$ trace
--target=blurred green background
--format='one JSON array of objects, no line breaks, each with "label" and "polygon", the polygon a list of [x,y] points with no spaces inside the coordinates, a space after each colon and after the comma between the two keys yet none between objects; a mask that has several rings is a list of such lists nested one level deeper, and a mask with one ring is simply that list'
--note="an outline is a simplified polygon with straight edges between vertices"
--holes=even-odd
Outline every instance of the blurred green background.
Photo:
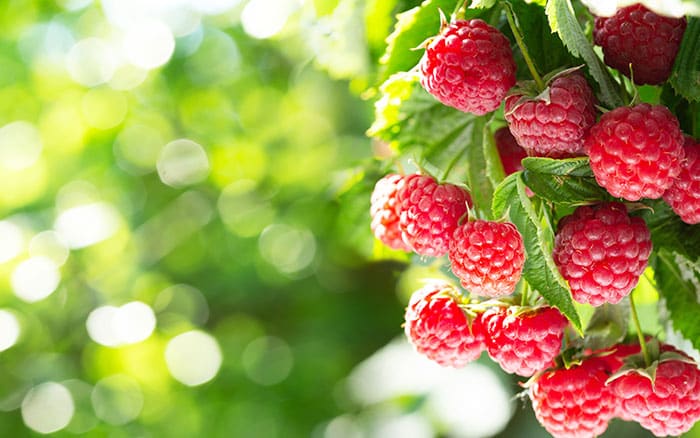
[{"label": "blurred green background", "polygon": [[[402,339],[402,308],[421,277],[441,274],[439,268],[421,260],[406,272],[406,257],[385,250],[371,238],[368,213],[369,195],[375,181],[387,170],[373,157],[384,150],[363,135],[372,120],[371,94],[377,75],[375,67],[398,11],[414,6],[418,1],[339,0],[6,0],[0,3],[0,276],[0,436],[191,437],[318,437],[545,436],[527,404],[514,397],[522,388],[485,359],[463,370],[442,370],[415,355]],[[614,422],[607,435],[648,436],[636,426]]]}]

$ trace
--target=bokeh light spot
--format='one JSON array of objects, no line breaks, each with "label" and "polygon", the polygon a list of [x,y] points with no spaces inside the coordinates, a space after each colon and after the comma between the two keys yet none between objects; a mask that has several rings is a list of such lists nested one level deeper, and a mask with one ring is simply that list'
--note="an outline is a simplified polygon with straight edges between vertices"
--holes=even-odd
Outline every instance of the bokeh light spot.
[{"label": "bokeh light spot", "polygon": [[153,311],[149,305],[139,301],[134,301],[118,307],[112,306],[102,306],[95,309],[89,314],[86,323],[86,328],[91,339],[104,346],[113,347],[132,344],[146,340],[154,331],[156,324],[156,319]]},{"label": "bokeh light spot", "polygon": [[42,144],[39,132],[33,124],[25,121],[17,121],[8,124],[0,128],[0,167],[11,170],[20,170],[25,169],[33,165],[39,159],[42,149]]},{"label": "bokeh light spot", "polygon": [[190,140],[184,139],[178,139],[167,144],[162,150],[157,163],[157,167],[158,173],[162,181],[167,185],[174,187],[182,187],[198,183],[207,177],[210,167],[209,160],[205,151],[201,145]]},{"label": "bokeh light spot", "polygon": [[[240,70],[241,56],[238,47],[232,38],[226,33],[216,29],[208,28],[204,31],[203,39],[199,45],[197,51],[186,60],[185,67],[186,72],[194,83],[210,86],[219,83],[224,83],[230,81],[239,74]],[[216,68],[211,67],[216,64]]]},{"label": "bokeh light spot", "polygon": [[0,263],[4,263],[13,259],[20,254],[24,246],[24,240],[22,230],[19,226],[8,220],[2,220],[0,223],[0,243]]},{"label": "bokeh light spot", "polygon": [[232,232],[242,237],[252,237],[257,235],[274,220],[275,211],[268,199],[256,189],[256,183],[251,180],[239,180],[227,186],[222,191],[217,204],[219,213],[223,221]]},{"label": "bokeh light spot", "polygon": [[183,319],[193,324],[200,325],[204,324],[207,320],[209,316],[209,307],[206,299],[202,293],[197,289],[189,285],[183,284],[177,284],[165,289],[158,294],[154,303],[154,309],[159,313],[159,322],[161,329],[163,326],[163,319],[171,323],[176,324],[182,321]]},{"label": "bokeh light spot", "polygon": [[120,220],[119,212],[110,204],[102,202],[98,202],[78,206],[70,208],[60,213],[55,222],[54,227],[61,238],[70,248],[75,249],[83,248],[100,242],[110,237],[117,231]]},{"label": "bokeh light spot", "polygon": [[72,79],[82,85],[90,87],[105,83],[111,79],[117,66],[117,63],[113,49],[109,44],[101,39],[94,37],[89,37],[78,42],[72,47],[67,56],[66,61],[68,71]]},{"label": "bokeh light spot", "polygon": [[169,28],[160,21],[150,20],[143,20],[136,24],[127,28],[124,38],[123,44],[127,59],[135,66],[148,70],[159,67],[167,63],[173,54],[175,47],[175,42],[173,34]]},{"label": "bokeh light spot", "polygon": [[141,412],[144,402],[144,397],[141,389],[138,383],[132,378],[126,375],[120,374],[116,374],[105,378],[99,381],[93,389],[91,396],[92,405],[97,417],[106,422],[113,425],[123,425],[137,418]]},{"label": "bokeh light spot", "polygon": [[178,335],[169,341],[165,351],[165,358],[168,369],[173,377],[180,382],[188,386],[194,386],[203,384],[213,379],[218,372],[222,362],[222,353],[218,343],[214,337],[201,331],[194,330]]},{"label": "bokeh light spot", "polygon": [[136,88],[144,82],[148,75],[148,70],[143,69],[130,64],[122,64],[116,68],[108,84],[112,89],[121,91],[132,90]]},{"label": "bokeh light spot", "polygon": [[57,288],[61,278],[60,273],[56,264],[53,260],[43,256],[36,256],[28,259],[19,264],[12,273],[11,282],[13,290],[16,296],[25,301],[30,303],[42,300],[52,294]]},{"label": "bokeh light spot", "polygon": [[131,172],[138,173],[146,173],[154,170],[164,142],[160,131],[150,126],[143,124],[130,124],[121,131],[116,140],[114,146],[114,152],[118,159],[120,166]]},{"label": "bokeh light spot", "polygon": [[259,238],[259,249],[261,254],[265,260],[274,266],[281,272],[287,274],[294,274],[306,268],[313,262],[316,251],[316,243],[313,234],[307,229],[294,227],[282,224],[273,224],[264,229]]},{"label": "bokeh light spot", "polygon": [[128,107],[128,103],[126,97],[120,92],[107,89],[93,89],[86,92],[82,99],[82,115],[87,124],[95,128],[105,130],[113,128],[119,125],[124,119],[126,115]]},{"label": "bokeh light spot", "polygon": [[4,351],[15,345],[21,332],[19,323],[15,315],[9,311],[0,309],[0,351]]},{"label": "bokeh light spot", "polygon": [[292,352],[288,344],[283,340],[279,338],[270,336],[266,336],[255,339],[247,345],[242,355],[242,364],[249,378],[259,384],[268,386],[276,384],[286,379],[289,375],[292,369],[294,361]]},{"label": "bokeh light spot", "polygon": [[251,0],[245,6],[241,14],[241,21],[244,29],[247,34],[255,38],[262,39],[271,37],[279,33],[284,27],[290,15],[298,8],[299,4],[297,0]]},{"label": "bokeh light spot", "polygon": [[231,9],[240,3],[240,0],[190,0],[191,5],[195,10],[205,14],[211,15],[215,15],[224,13]]},{"label": "bokeh light spot", "polygon": [[57,3],[61,5],[65,9],[72,11],[82,9],[90,5],[94,0],[57,0]]},{"label": "bokeh light spot", "polygon": [[21,412],[24,422],[30,429],[43,434],[49,434],[60,430],[66,427],[69,423],[74,413],[75,409],[73,399],[70,393],[66,387],[58,383],[52,382],[47,382],[36,386],[29,391],[22,402],[21,408]]},{"label": "bokeh light spot", "polygon": [[58,64],[63,61],[63,58],[70,49],[74,43],[74,39],[69,28],[57,20],[53,20],[49,22],[37,24],[30,27],[23,33],[18,43],[18,47],[24,59],[28,61],[32,61],[36,58],[42,58],[52,63]]},{"label": "bokeh light spot", "polygon": [[60,266],[64,264],[68,257],[70,252],[67,246],[56,232],[49,230],[38,233],[29,241],[29,252],[30,256],[43,256],[49,258],[58,266]]}]

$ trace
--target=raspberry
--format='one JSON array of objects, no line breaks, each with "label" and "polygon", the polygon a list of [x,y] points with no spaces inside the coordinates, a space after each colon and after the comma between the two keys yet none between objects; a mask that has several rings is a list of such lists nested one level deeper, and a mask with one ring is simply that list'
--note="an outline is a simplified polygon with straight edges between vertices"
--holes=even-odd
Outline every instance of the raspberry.
[{"label": "raspberry", "polygon": [[670,435],[677,436],[688,431],[700,417],[700,371],[695,363],[688,363],[683,360],[661,360],[658,364],[653,385],[650,378],[635,370],[631,371],[616,378],[609,383],[611,390],[620,400],[621,407],[627,417],[637,422],[657,436],[665,436]]},{"label": "raspberry", "polygon": [[649,229],[641,218],[628,216],[625,205],[618,203],[604,203],[593,206],[582,206],[577,208],[574,213],[561,219],[555,239],[553,258],[561,274],[569,283],[574,300],[596,306],[606,302],[617,303],[632,290],[646,266],[652,247]]},{"label": "raspberry", "polygon": [[608,423],[616,414],[616,398],[605,384],[609,374],[605,371],[606,363],[599,358],[591,357],[568,369],[558,369],[547,371],[540,376],[530,388],[529,392],[536,418],[554,438],[587,438],[600,435],[607,429]]},{"label": "raspberry", "polygon": [[444,104],[465,112],[481,115],[494,111],[498,107],[508,91],[516,82],[515,72],[516,66],[508,39],[498,30],[479,19],[467,20],[458,20],[448,25],[444,24],[439,34],[429,44],[420,62],[421,85],[438,100]]},{"label": "raspberry", "polygon": [[521,161],[527,156],[527,152],[519,145],[508,128],[506,127],[502,127],[495,132],[494,137],[496,146],[506,175],[508,175],[523,169]]},{"label": "raspberry", "polygon": [[685,155],[685,159],[682,163],[682,169],[671,187],[664,193],[663,198],[680,217],[683,221],[689,224],[695,224],[700,223],[700,144],[691,138],[686,136],[684,147]]},{"label": "raspberry", "polygon": [[424,175],[414,174],[405,177],[404,183],[397,192],[398,208],[400,215],[399,225],[402,231],[403,240],[417,253],[421,255],[438,257],[447,253],[452,234],[457,227],[459,219],[466,213],[471,201],[467,192],[460,187],[450,184],[438,184],[434,178]]},{"label": "raspberry", "polygon": [[449,257],[453,273],[460,279],[463,286],[473,294],[492,297],[507,295],[513,292],[521,276],[525,258],[523,239],[521,235],[513,224],[479,220],[466,223],[455,230],[449,245]]},{"label": "raspberry", "polygon": [[597,124],[592,127],[585,141],[586,150],[590,158],[590,165],[598,183],[612,195],[631,201],[636,201],[642,198],[659,198],[672,185],[674,180],[680,172],[683,159],[683,144],[684,140],[677,118],[664,106],[643,103],[632,107],[620,107],[603,115]]},{"label": "raspberry", "polygon": [[412,296],[405,315],[405,333],[417,351],[432,360],[443,366],[461,367],[478,358],[484,349],[484,334],[479,316],[470,323],[456,301],[459,294],[453,287],[443,283],[431,283],[416,291]]},{"label": "raspberry", "polygon": [[371,228],[376,238],[389,247],[396,250],[410,251],[411,249],[403,242],[399,225],[399,213],[396,208],[397,204],[396,194],[399,188],[402,184],[404,179],[403,175],[393,174],[389,174],[377,181],[371,196],[370,214],[372,219]]},{"label": "raspberry", "polygon": [[676,18],[661,16],[656,14],[640,4],[635,4],[618,10],[612,17],[596,17],[594,31],[594,43],[602,47],[605,63],[630,77],[630,64],[632,64],[632,70],[635,84],[660,84],[667,80],[670,75],[686,26],[686,18]]},{"label": "raspberry", "polygon": [[[632,344],[617,344],[605,350],[597,352],[601,360],[605,362],[606,366],[606,370],[609,375],[612,375],[618,372],[623,365],[625,360],[628,356],[640,353],[641,349],[639,343],[634,343]],[[625,421],[634,421],[618,401],[615,405],[616,410],[615,417],[620,418]]]},{"label": "raspberry", "polygon": [[517,141],[527,152],[531,156],[541,156],[559,158],[585,155],[583,145],[585,136],[596,120],[596,100],[592,90],[583,76],[577,72],[555,78],[548,88],[548,97],[525,98],[523,94],[512,94],[506,98],[505,109],[505,117],[509,125],[510,130]]},{"label": "raspberry", "polygon": [[543,307],[527,311],[523,311],[517,307],[509,308],[491,308],[482,314],[482,322],[487,335],[486,348],[489,356],[499,364],[504,371],[524,376],[531,376],[536,372],[551,366],[554,358],[559,354],[562,344],[563,332],[568,322],[555,307]]}]

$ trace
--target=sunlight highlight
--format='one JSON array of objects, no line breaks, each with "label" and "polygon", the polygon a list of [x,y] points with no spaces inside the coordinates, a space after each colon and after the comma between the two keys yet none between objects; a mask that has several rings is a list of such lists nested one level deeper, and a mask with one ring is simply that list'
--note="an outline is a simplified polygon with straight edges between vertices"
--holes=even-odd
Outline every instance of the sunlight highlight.
[{"label": "sunlight highlight", "polygon": [[47,382],[36,386],[27,393],[22,402],[21,409],[21,413],[25,424],[31,429],[39,433],[46,434],[56,432],[66,427],[74,415],[75,409],[73,398],[67,388],[59,383],[51,382]]},{"label": "sunlight highlight", "polygon": [[167,367],[173,377],[180,382],[188,386],[195,386],[203,384],[213,379],[218,372],[222,362],[222,353],[219,345],[214,337],[201,331],[194,330],[178,335],[169,341],[165,351],[165,358]]},{"label": "sunlight highlight", "polygon": [[11,285],[16,296],[25,301],[31,303],[45,299],[55,291],[59,284],[61,277],[58,267],[54,261],[44,256],[36,256],[28,259],[19,264],[12,273],[11,280]]}]

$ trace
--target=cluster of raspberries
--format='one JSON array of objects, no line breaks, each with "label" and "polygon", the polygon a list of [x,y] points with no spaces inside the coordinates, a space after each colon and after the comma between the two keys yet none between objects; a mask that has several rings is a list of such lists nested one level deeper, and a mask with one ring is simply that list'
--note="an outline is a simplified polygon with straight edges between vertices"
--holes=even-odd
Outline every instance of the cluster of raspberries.
[{"label": "cluster of raspberries", "polygon": [[558,438],[594,437],[603,433],[613,418],[637,422],[657,436],[679,435],[689,430],[700,418],[700,368],[690,357],[668,345],[661,345],[661,353],[647,369],[643,364],[639,344],[618,344],[601,351],[584,351],[582,357],[567,366],[556,360],[561,348],[563,333],[568,324],[564,317],[554,308],[546,306],[529,308],[492,306],[481,313],[472,312],[479,307],[466,304],[459,293],[447,283],[435,282],[426,285],[413,295],[406,311],[405,332],[417,351],[443,366],[461,367],[478,358],[484,350],[506,371],[523,376],[534,376],[526,386],[536,417],[549,433]]},{"label": "cluster of raspberries", "polygon": [[[418,352],[443,366],[462,367],[486,353],[507,372],[530,378],[527,390],[538,420],[556,438],[597,436],[605,431],[612,417],[637,422],[657,436],[676,435],[687,432],[700,417],[700,368],[690,357],[665,344],[641,362],[640,345],[621,344],[599,351],[579,350],[574,361],[561,353],[569,322],[558,310],[539,301],[534,305],[512,297],[527,262],[523,238],[513,223],[470,219],[471,197],[464,188],[421,174],[390,174],[377,181],[371,200],[372,231],[379,240],[391,248],[430,257],[448,256],[451,269],[468,294],[445,282],[431,281],[412,295],[405,316],[405,334]],[[419,66],[422,86],[443,104],[480,116],[504,105],[506,127],[495,131],[495,142],[506,174],[522,170],[521,159],[530,155],[560,159],[587,155],[596,181],[614,197],[627,201],[663,198],[684,223],[700,224],[700,143],[682,133],[678,120],[665,106],[643,103],[614,109],[599,116],[596,98],[581,69],[568,69],[545,78],[544,88],[534,92],[531,84],[516,85],[516,66],[509,40],[498,30],[479,19],[444,22],[440,34],[430,40]],[[631,292],[645,269],[652,250],[650,232],[642,218],[631,215],[623,202],[603,202],[579,207],[558,222],[552,257],[561,275],[568,282],[574,301],[595,306],[618,303]],[[661,84],[668,79],[686,27],[686,20],[658,16],[639,4],[620,9],[612,18],[595,18],[594,40],[602,49],[606,63],[639,84]]]},{"label": "cluster of raspberries", "polygon": [[[664,106],[645,103],[617,108],[602,115],[597,122],[596,96],[579,69],[567,69],[547,79],[544,90],[533,90],[532,86],[516,86],[514,57],[508,40],[499,30],[478,19],[446,22],[438,35],[431,40],[419,65],[422,86],[443,104],[478,115],[494,111],[505,101],[504,115],[511,133],[527,155],[557,158],[588,156],[597,182],[613,196],[629,201],[663,198],[687,224],[700,223],[700,166],[698,142],[682,134],[677,118]],[[686,19],[658,16],[639,3],[619,10],[613,17],[596,17],[594,32],[595,43],[601,46],[607,64],[633,79],[638,84],[660,84],[668,79],[686,27]]]}]

